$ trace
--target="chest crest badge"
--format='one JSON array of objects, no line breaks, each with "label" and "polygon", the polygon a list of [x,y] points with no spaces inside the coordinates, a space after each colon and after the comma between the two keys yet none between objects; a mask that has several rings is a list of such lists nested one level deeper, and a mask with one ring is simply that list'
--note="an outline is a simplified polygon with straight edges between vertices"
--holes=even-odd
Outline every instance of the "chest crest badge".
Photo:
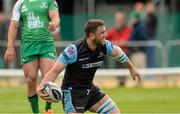
[{"label": "chest crest badge", "polygon": [[44,9],[48,8],[48,6],[47,2],[43,2],[40,6],[40,8]]}]

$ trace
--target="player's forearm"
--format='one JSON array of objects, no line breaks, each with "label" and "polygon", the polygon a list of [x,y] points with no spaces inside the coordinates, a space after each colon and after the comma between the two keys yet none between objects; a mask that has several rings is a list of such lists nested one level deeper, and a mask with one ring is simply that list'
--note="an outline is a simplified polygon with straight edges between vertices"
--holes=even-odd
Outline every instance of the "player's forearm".
[{"label": "player's forearm", "polygon": [[129,70],[134,68],[134,67],[130,60],[128,58],[127,61],[123,63],[124,66],[129,69]]},{"label": "player's forearm", "polygon": [[44,77],[40,85],[41,88],[43,86],[45,82],[52,81],[53,83],[58,75],[58,72],[55,71],[51,69]]},{"label": "player's forearm", "polygon": [[139,72],[133,65],[129,59],[128,60],[128,61],[123,64],[127,67],[125,68],[128,68],[131,75],[134,81],[135,79],[136,81],[136,77],[137,78],[139,82],[141,80],[141,76]]},{"label": "player's forearm", "polygon": [[58,26],[59,28],[60,20],[58,11],[51,11],[50,16],[51,22],[53,22],[57,28]]},{"label": "player's forearm", "polygon": [[60,27],[59,26],[60,21],[59,17],[54,17],[51,21],[51,22],[55,23],[56,28]]},{"label": "player's forearm", "polygon": [[14,25],[13,21],[10,25],[8,33],[8,40],[7,47],[14,47],[15,42],[17,33],[18,27],[17,25]]},{"label": "player's forearm", "polygon": [[39,87],[41,87],[48,81],[53,81],[54,82],[59,74],[60,74],[60,71],[61,73],[64,68],[66,66],[60,63],[61,62],[56,61],[56,62],[52,68],[50,70],[44,77]]},{"label": "player's forearm", "polygon": [[114,48],[112,55],[115,59],[122,63],[123,65],[124,66],[129,69],[135,68],[134,67],[133,65],[127,56],[121,49],[121,48],[117,46],[113,46]]}]

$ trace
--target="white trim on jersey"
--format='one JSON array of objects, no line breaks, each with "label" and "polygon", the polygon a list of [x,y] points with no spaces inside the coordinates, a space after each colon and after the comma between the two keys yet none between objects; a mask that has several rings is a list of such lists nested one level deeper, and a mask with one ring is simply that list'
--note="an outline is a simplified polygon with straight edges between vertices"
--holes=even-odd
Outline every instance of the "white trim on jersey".
[{"label": "white trim on jersey", "polygon": [[118,54],[113,58],[118,58],[122,56],[124,53],[120,47],[116,45],[113,45],[114,49],[117,48],[118,50]]},{"label": "white trim on jersey", "polygon": [[11,20],[19,21],[20,17],[20,8],[21,4],[25,1],[23,0],[18,0],[15,4],[13,10],[13,12]]},{"label": "white trim on jersey", "polygon": [[128,58],[125,53],[121,50],[121,48],[115,45],[113,45],[115,50],[115,48],[118,49],[118,54],[113,58],[121,62],[122,63],[127,62]]}]

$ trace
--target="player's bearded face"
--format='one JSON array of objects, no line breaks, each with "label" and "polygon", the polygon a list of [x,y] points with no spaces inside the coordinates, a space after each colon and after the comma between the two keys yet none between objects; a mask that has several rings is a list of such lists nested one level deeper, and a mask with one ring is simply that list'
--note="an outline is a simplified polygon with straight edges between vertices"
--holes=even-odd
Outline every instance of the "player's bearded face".
[{"label": "player's bearded face", "polygon": [[105,27],[103,26],[99,26],[97,29],[96,33],[95,34],[95,38],[94,39],[97,45],[104,45],[104,41],[106,33],[105,31]]}]

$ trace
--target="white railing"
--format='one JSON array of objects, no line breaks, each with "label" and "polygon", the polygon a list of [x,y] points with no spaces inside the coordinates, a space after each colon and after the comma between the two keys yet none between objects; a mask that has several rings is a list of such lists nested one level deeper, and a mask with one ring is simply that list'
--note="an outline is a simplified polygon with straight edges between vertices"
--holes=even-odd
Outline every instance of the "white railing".
[{"label": "white railing", "polygon": [[[164,61],[167,60],[168,56],[167,58],[168,55],[166,50],[163,50],[166,48],[163,48],[163,44],[159,41],[155,41],[155,40],[153,41],[129,41],[125,46],[132,48],[135,47],[148,47],[150,46],[155,47],[159,49],[161,54],[160,54],[163,61],[161,65],[161,67],[166,67],[167,65],[168,64]],[[69,44],[73,42],[74,41],[56,41],[55,44],[56,42],[56,47],[58,48],[62,47],[61,48],[65,47]],[[0,41],[0,45],[1,47],[5,47],[7,43],[6,41]],[[20,45],[20,41],[16,41],[15,44],[16,47],[19,47]]]},{"label": "white railing", "polygon": [[[180,40],[174,40],[172,41],[167,41],[167,42],[163,44],[159,41],[142,41],[130,42],[126,44],[128,48],[129,47],[133,47],[138,46],[138,47],[143,46],[153,46],[159,49],[160,49],[161,56],[164,63],[162,64],[163,68],[152,68],[140,69],[141,74],[145,76],[148,75],[161,75],[165,76],[170,75],[180,75],[180,67],[170,68],[166,68],[163,66],[167,66],[168,60],[168,56],[167,52],[169,48],[169,47],[174,46],[180,46]],[[99,69],[96,74],[96,75],[101,76],[128,76],[129,74],[128,70],[120,69]],[[0,77],[22,77],[24,75],[22,69],[0,69]],[[57,43],[56,41],[56,46],[59,47],[64,47],[73,42],[71,41],[58,41]],[[1,47],[5,47],[7,42],[5,41],[1,41],[0,44]],[[15,42],[15,46],[19,47],[21,42],[17,41]],[[64,70],[60,75],[62,76],[64,74]],[[40,73],[39,74],[40,76]]]},{"label": "white railing", "polygon": [[[144,76],[149,76],[147,75],[153,76],[151,75],[160,76],[165,76],[180,75],[180,67],[175,67],[173,68],[151,68],[139,69],[140,73]],[[128,70],[126,69],[98,69],[96,73],[97,76],[108,76],[115,77],[128,76],[130,75]],[[23,71],[22,69],[0,69],[0,77],[22,77],[24,76]],[[64,71],[59,74],[61,76],[65,75],[64,74]],[[39,74],[40,76],[40,71]]]},{"label": "white railing", "polygon": [[[168,59],[169,61],[168,53],[168,49],[170,49],[170,47],[175,46],[180,46],[180,40],[171,40],[167,41],[164,43],[160,42],[162,41],[152,40],[154,41],[130,41],[126,44],[124,45],[131,48],[136,47],[148,47],[152,46],[157,48],[161,51],[159,51],[159,56],[158,56],[162,61],[160,66],[163,67],[168,67]],[[56,41],[56,44],[57,48],[63,48],[67,46],[69,44],[73,42],[74,41]],[[2,41],[1,39],[0,43],[0,47],[5,47],[7,43],[7,41]],[[15,45],[17,47],[21,46],[20,45],[20,41],[16,40]]]}]

